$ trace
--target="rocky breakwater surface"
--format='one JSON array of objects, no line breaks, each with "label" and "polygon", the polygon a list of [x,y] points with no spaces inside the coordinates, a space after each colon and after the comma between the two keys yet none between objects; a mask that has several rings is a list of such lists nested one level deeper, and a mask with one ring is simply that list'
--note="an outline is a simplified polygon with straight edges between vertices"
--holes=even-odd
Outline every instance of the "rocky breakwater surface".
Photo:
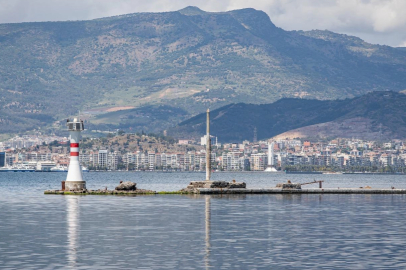
[{"label": "rocky breakwater surface", "polygon": [[116,190],[108,190],[107,187],[105,189],[91,190],[85,189],[76,191],[66,190],[48,190],[43,193],[45,194],[49,194],[72,195],[133,195],[152,194],[156,194],[157,192],[155,191],[143,189],[138,189],[136,186],[137,184],[133,182],[129,181],[120,181],[120,184],[114,189]]},{"label": "rocky breakwater surface", "polygon": [[238,193],[238,191],[244,192],[246,189],[246,183],[244,182],[236,182],[234,179],[232,182],[220,181],[194,181],[190,182],[188,186],[180,191],[180,193],[192,193],[196,194],[201,193],[202,190],[211,190],[216,191],[220,193],[230,193],[231,189],[233,193]]},{"label": "rocky breakwater surface", "polygon": [[276,186],[276,188],[280,188],[285,190],[288,189],[294,189],[299,190],[303,189],[301,187],[302,184],[297,183],[293,183],[289,180],[288,179],[287,183],[278,183]]}]

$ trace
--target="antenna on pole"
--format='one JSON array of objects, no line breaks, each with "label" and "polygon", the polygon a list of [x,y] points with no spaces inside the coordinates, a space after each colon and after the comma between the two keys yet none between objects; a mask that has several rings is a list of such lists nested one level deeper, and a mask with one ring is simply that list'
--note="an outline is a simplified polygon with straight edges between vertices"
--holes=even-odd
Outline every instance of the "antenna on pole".
[{"label": "antenna on pole", "polygon": [[379,139],[381,143],[382,140],[382,123],[380,123],[379,130]]}]

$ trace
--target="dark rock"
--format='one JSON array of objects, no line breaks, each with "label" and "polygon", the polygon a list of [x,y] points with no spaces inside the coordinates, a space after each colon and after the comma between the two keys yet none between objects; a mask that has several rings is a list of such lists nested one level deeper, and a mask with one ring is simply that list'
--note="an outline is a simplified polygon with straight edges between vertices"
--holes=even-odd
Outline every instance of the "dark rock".
[{"label": "dark rock", "polygon": [[289,179],[287,182],[288,183],[279,183],[275,186],[278,188],[287,189],[301,189],[301,184],[296,183],[292,183]]},{"label": "dark rock", "polygon": [[130,181],[125,181],[127,182],[123,182],[118,185],[115,189],[116,190],[127,190],[125,191],[132,190],[136,190],[136,183],[134,183]]},{"label": "dark rock", "polygon": [[225,181],[213,181],[210,186],[210,188],[228,188],[230,184],[231,183],[229,183]]},{"label": "dark rock", "polygon": [[233,182],[229,183],[229,188],[246,188],[246,183],[244,182]]}]

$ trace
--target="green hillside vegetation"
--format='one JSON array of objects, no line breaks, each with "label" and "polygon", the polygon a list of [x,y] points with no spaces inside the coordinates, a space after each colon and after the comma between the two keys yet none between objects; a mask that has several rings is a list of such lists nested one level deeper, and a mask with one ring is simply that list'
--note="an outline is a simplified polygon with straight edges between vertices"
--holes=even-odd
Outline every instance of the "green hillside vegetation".
[{"label": "green hillside vegetation", "polygon": [[[363,96],[351,99],[328,101],[285,98],[271,104],[264,104],[258,105],[241,103],[224,106],[211,112],[211,133],[216,136],[223,142],[236,142],[253,139],[253,131],[256,126],[258,139],[267,139],[290,130],[302,127],[333,121],[337,121],[359,117],[367,118],[372,120],[371,131],[378,131],[382,129],[389,132],[391,138],[406,138],[406,95],[391,91],[371,92]],[[206,120],[206,114],[203,113],[181,123],[176,127],[169,130],[169,135],[184,138],[198,138],[205,134]]]},{"label": "green hillside vegetation", "polygon": [[[191,117],[209,107],[218,108],[231,103],[246,102],[256,104],[273,102],[281,98],[300,97],[319,99],[340,99],[357,96],[376,90],[389,90],[398,91],[406,89],[406,49],[368,44],[357,38],[325,31],[285,31],[275,26],[264,12],[252,9],[246,9],[217,13],[205,12],[192,6],[179,11],[160,13],[138,13],[86,21],[48,22],[0,24],[0,133],[13,132],[35,128],[81,111],[102,107],[166,105],[182,109]],[[177,121],[184,120],[183,115],[179,114]]]},{"label": "green hillside vegetation", "polygon": [[167,128],[172,127],[178,124],[179,119],[187,119],[188,115],[187,112],[181,109],[165,105],[155,106],[150,105],[139,108],[118,111],[97,115],[93,121],[87,124],[87,129],[94,130],[120,129],[131,132],[142,131],[154,132],[158,133]]}]

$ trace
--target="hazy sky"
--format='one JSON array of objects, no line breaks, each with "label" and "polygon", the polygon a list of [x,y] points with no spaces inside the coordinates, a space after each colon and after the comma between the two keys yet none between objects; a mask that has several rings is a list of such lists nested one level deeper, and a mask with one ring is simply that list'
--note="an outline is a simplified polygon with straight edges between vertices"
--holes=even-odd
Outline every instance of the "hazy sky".
[{"label": "hazy sky", "polygon": [[270,17],[274,24],[286,30],[298,30],[325,29],[340,33],[358,36],[368,42],[393,46],[401,46],[406,47],[406,0],[253,0],[249,1],[244,0],[140,0],[0,0],[0,23],[40,21],[81,20],[138,12],[157,12],[178,10],[190,5],[198,7],[206,11],[225,11],[250,7],[265,11]]}]

